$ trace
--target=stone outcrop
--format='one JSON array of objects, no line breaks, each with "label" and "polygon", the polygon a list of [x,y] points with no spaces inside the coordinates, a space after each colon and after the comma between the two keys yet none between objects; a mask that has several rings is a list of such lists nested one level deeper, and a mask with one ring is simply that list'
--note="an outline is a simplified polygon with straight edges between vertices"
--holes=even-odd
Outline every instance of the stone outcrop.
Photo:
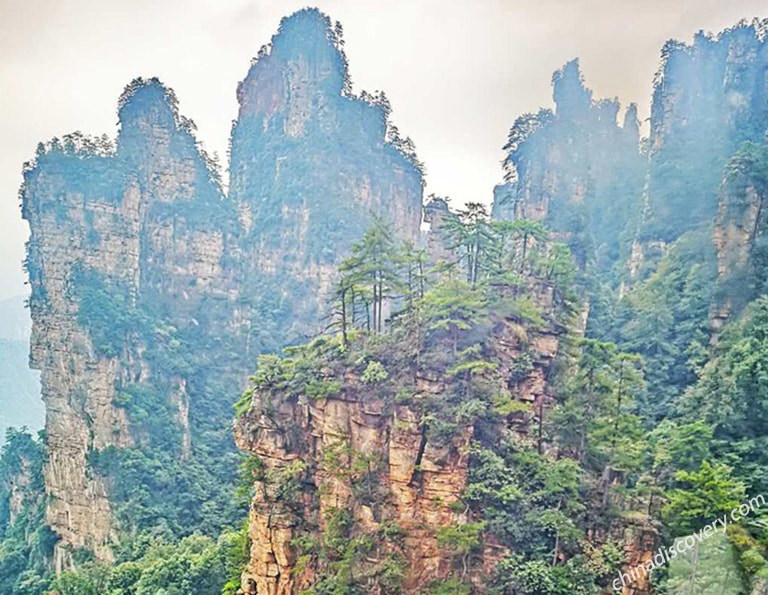
[{"label": "stone outcrop", "polygon": [[625,279],[619,281],[624,288],[637,281],[642,270],[652,270],[666,246],[686,232],[712,222],[717,215],[723,167],[743,141],[763,142],[768,128],[768,85],[764,73],[768,58],[765,21],[743,22],[717,35],[697,34],[691,45],[670,40],[662,49],[662,63],[655,80],[648,142],[640,147],[637,111],[633,104],[627,109],[622,127],[616,122],[619,105],[615,100],[596,101],[581,79],[577,61],[570,62],[553,76],[555,111],[545,110],[519,117],[511,131],[507,145],[506,182],[495,189],[494,212],[498,219],[521,217],[544,221],[555,230],[568,230],[573,237],[569,243],[582,264],[593,259],[601,272],[609,269],[616,263],[630,263]]},{"label": "stone outcrop", "polygon": [[619,104],[617,100],[594,100],[581,75],[578,59],[568,63],[552,77],[555,112],[545,109],[518,117],[509,134],[505,166],[507,183],[497,186],[494,192],[493,214],[496,219],[525,218],[544,222],[556,232],[569,232],[569,243],[581,266],[595,261],[602,268],[608,268],[619,258],[619,236],[639,211],[643,161],[640,151],[636,105],[630,105],[625,113],[623,125],[618,124]]},{"label": "stone outcrop", "polygon": [[[475,430],[472,424],[460,425],[449,439],[430,438],[421,403],[450,393],[457,378],[438,369],[420,368],[415,379],[402,369],[389,369],[397,395],[363,381],[355,368],[339,364],[322,372],[341,382],[337,393],[318,399],[278,385],[253,385],[249,410],[235,423],[236,444],[258,462],[250,513],[250,559],[242,581],[243,592],[276,595],[298,594],[312,587],[318,579],[327,578],[315,557],[307,554],[300,544],[317,544],[332,535],[339,512],[349,513],[348,542],[361,536],[376,536],[375,553],[354,562],[353,575],[375,579],[390,555],[402,556],[405,564],[401,592],[420,593],[432,583],[450,576],[455,567],[449,551],[438,545],[437,529],[470,522],[469,511],[460,501],[467,485],[470,445]],[[564,329],[553,324],[544,328],[529,328],[515,316],[498,320],[483,348],[513,396],[522,406],[502,420],[523,439],[534,441],[541,439],[541,420],[554,400],[547,378],[552,371]],[[509,553],[489,536],[479,560],[470,571],[470,578],[481,590],[500,559]],[[553,308],[552,287],[532,285],[530,293],[546,313]],[[387,532],[396,530],[400,539],[389,541]],[[443,211],[433,200],[432,208]]]},{"label": "stone outcrop", "polygon": [[[293,510],[274,496],[275,487],[258,481],[250,518],[251,558],[244,579],[244,584],[255,583],[258,594],[296,594],[309,587],[316,576],[313,568],[300,569],[297,561],[300,556],[295,540],[313,530],[320,534],[326,531],[329,519],[338,511],[351,511],[355,535],[380,534],[387,524],[395,525],[405,534],[401,549],[408,565],[403,588],[412,593],[449,573],[449,559],[437,544],[435,530],[461,521],[464,515],[452,509],[466,483],[470,427],[458,432],[450,447],[425,444],[420,416],[408,406],[387,404],[356,379],[350,378],[340,395],[314,402],[307,399],[280,401],[272,414],[255,409],[239,421],[236,430],[237,444],[244,450],[259,457],[269,474],[275,476],[301,461],[309,468],[302,481],[299,511]],[[351,471],[364,460],[380,474],[375,496],[369,500],[364,488],[360,494],[362,479]],[[442,379],[420,378],[415,399],[445,390]],[[374,559],[365,562],[372,567],[396,550],[381,548]]]},{"label": "stone outcrop", "polygon": [[432,264],[443,262],[457,262],[456,255],[450,248],[450,242],[446,234],[446,227],[450,219],[456,216],[450,210],[446,200],[439,197],[431,196],[424,208],[424,222],[429,226],[422,234],[421,242]]},{"label": "stone outcrop", "polygon": [[698,32],[691,45],[669,41],[662,50],[662,64],[656,78],[652,103],[647,194],[647,219],[643,227],[643,238],[649,240],[672,241],[689,230],[712,221],[717,214],[718,192],[724,164],[743,140],[763,140],[768,124],[768,87],[765,76],[768,54],[765,22],[755,21],[750,24],[743,22],[714,36]]},{"label": "stone outcrop", "polygon": [[718,299],[712,308],[711,319],[714,330],[719,329],[733,313],[738,314],[748,302],[762,292],[765,285],[764,260],[764,241],[766,230],[766,209],[768,198],[768,144],[747,144],[728,162],[719,195],[718,214],[714,224],[713,239],[717,255],[717,275],[720,288]]},{"label": "stone outcrop", "polygon": [[[529,219],[543,222],[554,231],[553,237],[569,244],[579,266],[615,285],[622,295],[626,290],[625,274],[616,275],[617,270],[628,269],[628,279],[635,279],[650,259],[656,259],[664,251],[664,242],[634,240],[643,220],[643,197],[646,187],[647,155],[640,141],[637,106],[630,104],[620,125],[618,100],[595,100],[583,81],[577,61],[571,61],[553,76],[553,92],[556,109],[520,116],[511,129],[507,145],[506,182],[494,188],[493,217],[500,220]],[[611,541],[625,544],[625,569],[653,555],[660,537],[648,518],[637,522],[617,522],[603,535],[590,536],[596,544]],[[536,426],[538,420],[545,419],[549,405],[549,377],[538,375],[547,367],[538,364],[518,387],[519,393],[529,400],[533,414],[518,421],[517,432],[534,438],[541,428]],[[545,354],[555,350],[559,341],[558,332],[535,338],[536,353]],[[583,289],[585,304],[576,330],[586,329],[592,288]],[[646,580],[624,589],[623,594],[647,595],[654,592]],[[638,504],[613,502],[618,509],[634,510]],[[516,361],[513,347],[508,361]],[[539,296],[537,301],[546,303],[546,296]]]},{"label": "stone outcrop", "polygon": [[658,528],[647,521],[637,520],[630,520],[626,525],[623,533],[620,537],[624,544],[624,564],[620,571],[628,575],[620,591],[621,595],[654,595],[656,591],[651,583],[651,577],[647,574],[639,571],[657,554],[661,539]]},{"label": "stone outcrop", "polygon": [[138,426],[131,427],[127,409],[116,405],[118,392],[130,384],[148,385],[152,376],[162,372],[141,359],[152,337],[135,335],[136,330],[109,317],[139,310],[162,309],[164,320],[182,332],[201,321],[207,332],[215,332],[201,314],[210,300],[220,298],[233,305],[236,294],[229,293],[220,272],[212,284],[223,255],[221,232],[203,217],[193,220],[182,212],[217,208],[223,197],[189,131],[176,113],[173,95],[156,81],[135,81],[120,101],[120,131],[116,152],[106,144],[95,149],[88,140],[75,135],[41,148],[35,164],[24,174],[23,213],[31,228],[27,265],[33,290],[30,303],[33,321],[31,366],[42,371],[42,393],[46,406],[47,461],[44,478],[49,501],[46,518],[53,530],[62,537],[56,551],[56,570],[67,567],[72,548],[88,548],[100,558],[110,559],[109,544],[114,537],[107,488],[103,480],[89,468],[88,454],[109,447],[132,447],[147,439]]},{"label": "stone outcrop", "polygon": [[399,237],[418,242],[422,204],[422,176],[414,156],[402,153],[392,139],[388,101],[365,94],[355,98],[349,89],[347,65],[338,24],[334,28],[327,17],[315,9],[305,9],[283,20],[269,47],[263,49],[238,87],[239,115],[233,126],[231,145],[230,196],[240,210],[249,251],[246,280],[260,288],[257,308],[278,313],[268,336],[261,332],[258,340],[272,349],[309,332],[313,322],[325,311],[337,266],[376,215],[390,222]]},{"label": "stone outcrop", "polygon": [[[723,191],[722,198],[719,208],[719,213],[714,232],[714,240],[718,255],[718,276],[724,278],[749,264],[749,255],[755,241],[763,230],[765,222],[764,203],[765,199],[751,184],[737,191],[731,189]],[[733,195],[737,192],[743,192],[742,196],[739,200]]]},{"label": "stone outcrop", "polygon": [[[178,113],[174,94],[155,80],[133,82],[120,100],[118,144],[72,135],[42,146],[24,174],[23,215],[31,227],[27,264],[32,292],[31,363],[40,373],[47,411],[46,520],[60,538],[54,555],[57,572],[72,566],[73,552],[82,547],[109,561],[119,531],[108,478],[92,462],[100,452],[159,448],[182,462],[193,460],[214,429],[227,426],[232,398],[240,392],[257,353],[277,350],[318,330],[334,288],[337,266],[376,215],[388,220],[400,238],[423,243],[433,262],[451,257],[438,232],[449,213],[445,200],[433,199],[424,213],[433,233],[421,235],[423,173],[408,140],[401,139],[389,120],[390,107],[384,95],[352,95],[340,27],[317,10],[305,9],[283,20],[270,45],[264,47],[236,91],[240,110],[232,128],[229,191],[223,192],[217,168],[195,141],[193,124]],[[684,231],[710,222],[717,209],[717,191],[723,166],[742,140],[763,140],[768,116],[765,23],[738,26],[715,37],[698,35],[692,45],[669,44],[656,82],[647,155],[641,147],[636,107],[630,105],[620,126],[617,100],[594,100],[574,60],[553,76],[554,109],[520,117],[509,135],[506,183],[494,189],[493,218],[541,220],[568,241],[582,270],[608,271],[624,257],[633,278]],[[332,529],[340,511],[348,513],[353,533],[383,535],[394,525],[402,532],[396,541],[387,537],[360,568],[372,573],[394,553],[405,559],[404,589],[413,593],[450,574],[451,559],[437,544],[436,528],[468,522],[467,512],[455,508],[466,483],[473,426],[461,426],[447,445],[428,440],[418,408],[382,396],[348,369],[337,393],[317,400],[305,395],[257,394],[235,431],[238,446],[263,462],[250,512],[251,556],[242,587],[247,591],[279,595],[300,592],[318,578],[316,566],[302,552],[301,537],[314,539]],[[524,439],[536,440],[552,398],[549,376],[564,329],[527,329],[515,318],[497,320],[487,351],[521,406],[505,420]],[[721,282],[747,267],[764,227],[764,187],[743,171],[722,186],[715,233]],[[645,560],[657,535],[645,525],[629,525],[626,539],[629,564]],[[441,370],[420,370],[410,399],[442,394],[455,380]],[[553,303],[551,286],[522,287],[545,312]],[[482,569],[488,574],[503,553],[486,544]],[[29,487],[22,478],[10,495],[11,512],[20,508],[20,493]],[[722,321],[734,306],[726,300],[713,317]],[[296,492],[289,503],[282,489]],[[646,584],[636,594],[652,592]]]},{"label": "stone outcrop", "polygon": [[[493,198],[491,210],[491,217],[496,220],[512,220],[522,217],[521,213],[516,212],[516,207],[518,204],[516,200],[516,185],[513,183],[503,183],[495,186],[493,190]],[[542,219],[543,216],[531,211],[531,218]]]},{"label": "stone outcrop", "polygon": [[[373,215],[382,214],[402,237],[418,240],[423,182],[416,160],[387,139],[388,105],[350,95],[340,32],[317,10],[304,10],[283,21],[270,49],[264,50],[239,88],[240,114],[233,128],[230,194],[223,193],[217,168],[195,140],[193,123],[178,113],[174,94],[155,79],[133,81],[120,99],[118,144],[74,134],[39,147],[36,160],[27,166],[22,191],[23,215],[32,230],[26,264],[32,289],[31,365],[41,371],[42,393],[46,406],[48,523],[61,538],[56,548],[56,570],[68,568],[73,550],[84,548],[107,560],[120,528],[114,523],[109,481],[90,463],[91,455],[114,448],[160,449],[182,461],[192,456],[228,426],[232,402],[242,389],[256,352],[278,348],[319,327],[338,262],[365,230]],[[223,478],[218,488],[225,494],[232,489]]]}]

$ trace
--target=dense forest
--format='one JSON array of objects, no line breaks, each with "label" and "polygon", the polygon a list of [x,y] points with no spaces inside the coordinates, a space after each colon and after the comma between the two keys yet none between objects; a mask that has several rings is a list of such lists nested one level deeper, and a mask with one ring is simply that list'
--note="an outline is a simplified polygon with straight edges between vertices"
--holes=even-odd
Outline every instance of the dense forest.
[{"label": "dense forest", "polygon": [[[205,595],[398,593],[543,595],[768,594],[768,463],[768,286],[765,272],[768,223],[768,21],[742,22],[716,35],[698,33],[691,44],[666,43],[653,87],[649,138],[642,138],[637,106],[594,98],[575,59],[552,75],[554,106],[511,119],[500,183],[491,195],[459,204],[433,195],[422,203],[425,170],[412,143],[391,121],[392,106],[384,93],[353,92],[341,26],[315,9],[305,9],[283,20],[272,42],[261,49],[237,91],[240,112],[232,127],[228,188],[171,91],[156,79],[133,80],[118,101],[118,140],[74,134],[42,144],[25,168],[21,210],[32,231],[25,265],[32,290],[31,364],[40,370],[46,430],[8,429],[0,455],[0,593],[12,595]],[[676,548],[696,535],[691,547],[645,572],[658,552]],[[738,521],[728,514],[750,504]]]}]

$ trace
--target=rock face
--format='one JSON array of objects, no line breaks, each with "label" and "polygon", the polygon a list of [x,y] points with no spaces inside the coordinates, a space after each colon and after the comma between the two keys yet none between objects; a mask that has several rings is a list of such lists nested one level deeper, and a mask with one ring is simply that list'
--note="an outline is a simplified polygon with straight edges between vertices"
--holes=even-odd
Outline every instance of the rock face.
[{"label": "rock face", "polygon": [[742,23],[715,36],[698,33],[691,45],[669,41],[662,51],[662,64],[656,79],[652,104],[647,195],[648,217],[643,230],[643,239],[670,242],[689,230],[712,221],[717,213],[718,191],[724,164],[741,142],[748,140],[762,140],[768,125],[768,83],[765,74],[768,58],[765,23],[756,21],[751,24]]},{"label": "rock face", "polygon": [[336,267],[376,214],[391,222],[398,236],[417,242],[422,209],[422,178],[415,156],[399,151],[402,144],[388,121],[390,107],[384,96],[353,96],[349,89],[349,78],[339,25],[332,27],[330,19],[315,9],[305,9],[283,20],[269,48],[264,48],[238,87],[239,115],[232,132],[230,196],[240,210],[246,242],[251,246],[246,279],[260,299],[255,309],[279,313],[268,332],[260,332],[254,340],[273,349],[309,331],[308,321],[314,321],[325,310]]},{"label": "rock face", "polygon": [[431,196],[424,208],[424,222],[430,227],[422,233],[421,242],[432,264],[436,264],[440,262],[457,262],[456,254],[450,248],[450,243],[446,235],[446,227],[451,217],[456,216],[450,212],[447,201],[439,197]]},{"label": "rock face", "polygon": [[495,186],[493,192],[493,197],[491,215],[492,218],[498,220],[513,220],[523,215],[515,212],[517,204],[516,199],[517,196],[515,183],[503,183]]},{"label": "rock face", "polygon": [[732,313],[739,313],[747,302],[765,291],[766,285],[765,265],[766,247],[766,209],[768,198],[768,145],[748,143],[734,155],[728,163],[719,196],[718,214],[715,221],[713,237],[717,255],[717,274],[720,287],[719,298],[712,309],[712,324],[717,331]]},{"label": "rock face", "polygon": [[[397,525],[404,533],[402,551],[407,561],[408,571],[403,585],[407,592],[414,592],[447,573],[449,560],[437,544],[435,529],[453,524],[462,516],[450,507],[457,501],[466,482],[470,428],[466,428],[455,436],[451,447],[435,447],[424,441],[419,415],[407,406],[392,406],[373,395],[356,379],[351,379],[341,395],[316,402],[283,400],[271,416],[255,409],[240,421],[235,432],[239,447],[259,457],[270,475],[286,473],[302,461],[312,470],[302,482],[301,509],[293,511],[277,497],[275,486],[258,481],[250,517],[251,557],[243,583],[256,583],[255,593],[278,594],[298,594],[311,586],[317,570],[299,567],[300,552],[294,543],[313,528],[318,533],[329,533],[328,524],[337,511],[351,511],[355,534],[379,534],[389,524]],[[366,489],[361,490],[364,473],[349,472],[362,461],[376,467],[381,474],[376,490],[376,499],[387,503],[383,505],[368,500]],[[437,392],[444,388],[440,381],[422,377],[418,384],[420,393]],[[374,567],[394,551],[383,549],[367,565]]]},{"label": "rock face", "polygon": [[177,115],[173,95],[156,81],[138,81],[128,87],[120,102],[120,131],[116,152],[106,142],[97,148],[76,135],[40,148],[36,163],[24,174],[23,213],[31,228],[27,265],[32,288],[31,307],[33,322],[31,364],[42,372],[42,392],[47,411],[46,424],[48,458],[45,475],[48,498],[47,522],[62,539],[57,549],[56,570],[67,567],[71,548],[88,548],[104,559],[111,557],[107,545],[113,537],[106,483],[89,468],[88,454],[112,446],[120,448],[134,446],[149,439],[140,424],[130,424],[130,409],[117,404],[117,394],[131,386],[151,386],[157,383],[183,384],[181,376],[161,380],[157,376],[165,371],[141,358],[155,338],[144,333],[158,330],[138,327],[131,315],[156,309],[163,320],[181,334],[200,324],[210,334],[217,330],[203,315],[212,300],[222,299],[233,307],[235,294],[228,293],[220,267],[223,254],[222,233],[207,217],[186,217],[183,212],[218,210],[224,199],[183,120]]},{"label": "rock face", "polygon": [[[249,411],[234,426],[237,445],[259,461],[250,516],[251,559],[243,576],[243,592],[273,595],[294,595],[309,589],[317,579],[326,578],[315,557],[306,554],[306,544],[332,539],[341,515],[345,515],[349,542],[364,536],[375,536],[376,552],[353,562],[353,575],[370,577],[369,590],[376,592],[375,582],[392,556],[401,556],[405,563],[400,592],[417,593],[451,574],[453,564],[448,549],[438,546],[437,529],[468,522],[466,506],[459,502],[467,484],[470,444],[474,429],[470,423],[458,428],[447,443],[429,437],[423,412],[411,404],[450,392],[456,378],[438,370],[423,369],[414,380],[401,378],[412,389],[396,398],[366,381],[351,368],[334,371],[334,378],[344,378],[337,393],[320,400],[275,387],[254,390]],[[534,438],[544,409],[551,404],[552,395],[546,379],[557,356],[562,329],[543,329],[525,334],[518,319],[501,320],[486,347],[502,378],[516,379],[509,385],[514,397],[531,408],[510,414],[508,421],[523,436]],[[482,586],[504,552],[487,543],[471,579]],[[551,297],[543,287],[536,297],[539,304],[551,307]],[[532,362],[522,375],[516,369],[523,354]]]},{"label": "rock face", "polygon": [[543,221],[556,232],[570,232],[572,249],[582,265],[595,260],[604,268],[618,260],[619,236],[639,210],[639,197],[642,186],[642,158],[639,151],[638,127],[636,106],[630,105],[625,114],[623,126],[618,125],[617,119],[620,106],[617,100],[594,100],[580,73],[578,59],[568,63],[552,77],[555,112],[545,109],[519,117],[511,129],[505,150],[508,154],[505,164],[507,183],[497,187],[494,193],[494,216],[501,219],[524,218]]},{"label": "rock face", "polygon": [[572,249],[584,263],[593,258],[601,271],[618,262],[628,262],[630,279],[664,252],[666,246],[685,232],[711,223],[717,215],[719,191],[724,165],[743,141],[763,142],[768,128],[768,82],[764,74],[768,60],[765,21],[749,23],[742,23],[715,36],[698,33],[691,45],[670,41],[662,49],[662,64],[655,80],[651,116],[650,140],[640,151],[636,107],[629,106],[621,128],[615,123],[619,106],[616,100],[595,101],[581,79],[577,61],[570,62],[553,76],[555,111],[545,110],[519,117],[511,131],[507,145],[506,184],[496,187],[493,213],[499,218],[522,217],[545,221],[556,230],[569,230]]},{"label": "rock face", "polygon": [[[545,110],[519,117],[511,129],[505,150],[508,155],[505,162],[506,182],[494,188],[493,218],[501,220],[530,219],[543,222],[555,232],[554,236],[568,242],[580,268],[622,288],[624,274],[615,272],[629,264],[630,279],[642,264],[643,251],[660,250],[659,243],[628,242],[639,230],[643,216],[643,195],[648,161],[639,138],[639,124],[636,105],[630,105],[623,116],[623,124],[618,123],[620,106],[617,100],[595,100],[583,81],[577,61],[571,61],[552,76],[555,111]],[[659,544],[659,534],[646,518],[643,522],[616,522],[605,535],[590,536],[598,543],[610,541],[623,544],[626,571],[651,557]],[[532,419],[521,419],[517,431],[526,436],[534,436],[542,429],[536,427],[537,420],[546,419],[545,409],[550,405],[548,376],[537,375],[547,367],[538,364],[519,387],[537,413]],[[555,352],[560,338],[556,332],[536,338],[537,353]],[[647,580],[622,589],[624,595],[648,595],[654,592]],[[594,286],[583,291],[587,303],[577,327],[582,333],[586,329],[590,313],[589,302]],[[638,503],[611,502],[618,509],[634,510]],[[513,348],[507,355],[511,362],[516,360]],[[537,300],[546,303],[546,295]],[[621,484],[622,478],[610,478]]]},{"label": "rock face", "polygon": [[[182,462],[210,450],[232,451],[227,435],[231,409],[258,350],[279,347],[318,326],[338,261],[363,233],[373,213],[382,213],[403,237],[417,239],[421,214],[422,177],[413,157],[385,139],[388,106],[350,96],[339,31],[317,10],[305,10],[284,21],[270,51],[264,51],[238,89],[241,110],[233,129],[230,197],[223,194],[215,165],[195,141],[192,122],[178,114],[174,94],[155,79],[133,81],[119,101],[120,131],[115,148],[107,138],[91,140],[75,134],[39,147],[36,161],[27,166],[22,191],[23,215],[32,229],[26,264],[32,289],[31,364],[42,373],[42,394],[46,405],[48,522],[61,539],[56,548],[56,570],[70,566],[72,550],[84,548],[107,560],[118,532],[111,491],[119,474],[102,472],[92,456],[118,449],[158,452]],[[208,469],[218,494],[199,495],[201,511],[207,499],[230,493],[231,472]]]},{"label": "rock face", "polygon": [[624,580],[628,584],[623,584],[620,593],[624,595],[654,595],[656,591],[651,583],[649,575],[637,571],[653,558],[662,542],[657,528],[648,523],[640,522],[628,522],[621,538],[624,544],[625,565],[620,570],[633,580]]}]

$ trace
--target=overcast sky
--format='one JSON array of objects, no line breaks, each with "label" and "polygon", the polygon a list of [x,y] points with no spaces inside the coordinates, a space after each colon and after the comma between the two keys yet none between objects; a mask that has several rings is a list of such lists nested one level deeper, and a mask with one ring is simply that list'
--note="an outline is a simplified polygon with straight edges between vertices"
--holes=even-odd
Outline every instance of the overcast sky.
[{"label": "overcast sky", "polygon": [[[698,29],[717,31],[744,17],[768,16],[764,0],[381,0],[324,0],[318,7],[343,24],[354,89],[385,90],[393,105],[393,119],[403,134],[411,135],[427,168],[427,191],[449,196],[457,202],[490,200],[493,185],[500,180],[501,149],[508,129],[518,114],[551,105],[550,74],[571,58],[579,57],[587,82],[599,97],[619,97],[623,104],[639,102],[641,118],[648,115],[651,84],[661,46],[670,37],[688,41]],[[89,134],[116,133],[116,101],[124,85],[137,76],[156,76],[176,90],[182,113],[196,121],[204,145],[224,157],[232,118],[236,116],[235,86],[247,73],[250,59],[275,31],[281,17],[305,5],[299,0],[0,0],[0,298],[24,292],[21,264],[28,227],[20,218],[17,196],[22,162],[32,157],[37,142],[78,129]]]}]

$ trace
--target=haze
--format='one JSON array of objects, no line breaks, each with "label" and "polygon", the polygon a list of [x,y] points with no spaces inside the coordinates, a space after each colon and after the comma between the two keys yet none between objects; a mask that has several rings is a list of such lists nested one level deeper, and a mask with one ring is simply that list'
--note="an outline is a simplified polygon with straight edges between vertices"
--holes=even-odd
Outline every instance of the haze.
[{"label": "haze", "polygon": [[[551,73],[572,57],[580,57],[585,78],[597,97],[619,97],[623,104],[638,102],[642,118],[648,115],[652,77],[658,66],[659,49],[669,37],[688,41],[698,29],[718,31],[744,17],[765,16],[765,0],[644,0],[455,0],[324,0],[318,7],[343,24],[355,91],[385,89],[394,107],[393,119],[403,134],[411,135],[427,168],[427,192],[452,197],[454,202],[490,201],[492,188],[501,178],[500,160],[507,131],[518,114],[551,105]],[[116,134],[116,101],[125,84],[137,76],[157,76],[177,91],[181,112],[197,122],[199,138],[224,161],[231,121],[236,115],[235,87],[247,72],[250,58],[270,39],[282,17],[305,5],[303,1],[235,0],[203,1],[28,0],[23,3],[0,0],[0,177],[2,233],[0,239],[0,298],[24,293],[22,263],[27,227],[20,217],[17,195],[22,163],[32,157],[38,142],[76,130],[91,134]]]}]

